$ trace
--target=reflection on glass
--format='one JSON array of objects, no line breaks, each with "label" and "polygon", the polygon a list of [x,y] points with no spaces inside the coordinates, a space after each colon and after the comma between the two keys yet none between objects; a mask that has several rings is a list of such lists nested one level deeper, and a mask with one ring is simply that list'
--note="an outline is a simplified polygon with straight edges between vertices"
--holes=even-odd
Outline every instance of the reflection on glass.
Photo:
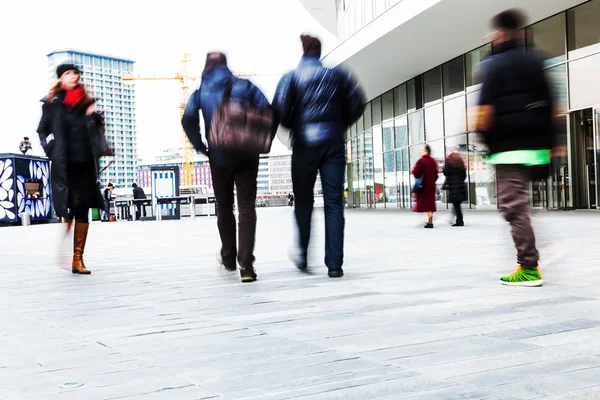
[{"label": "reflection on glass", "polygon": [[352,154],[351,152],[352,158],[352,160],[357,160],[359,155],[358,148],[358,136],[357,136],[351,139],[351,148]]},{"label": "reflection on glass", "polygon": [[591,54],[600,50],[600,24],[597,22],[600,21],[600,0],[592,0],[567,11],[568,41],[568,50],[573,53],[569,55],[570,59]]},{"label": "reflection on glass", "polygon": [[396,151],[396,162],[397,190],[399,207],[406,208],[411,208],[410,175],[410,166],[408,154],[408,149],[405,148],[400,150]]},{"label": "reflection on glass", "polygon": [[367,199],[367,193],[365,175],[365,160],[360,158],[359,163],[359,199],[358,204],[360,204],[360,208],[366,208],[367,206],[366,197]]},{"label": "reflection on glass", "polygon": [[410,164],[409,170],[410,178],[409,183],[409,187],[413,187],[412,186],[414,182],[414,178],[412,174],[412,171],[418,160],[420,159],[422,150],[424,144],[418,144],[420,145],[410,146],[408,150],[409,152],[409,166]]},{"label": "reflection on glass", "polygon": [[465,90],[465,84],[464,57],[460,56],[448,62],[443,65],[443,80],[444,88],[443,92],[444,96],[448,96]]},{"label": "reflection on glass", "polygon": [[566,64],[563,64],[546,70],[549,82],[552,88],[553,96],[556,102],[556,107],[559,112],[566,112],[568,109],[568,98],[567,75],[567,68]]},{"label": "reflection on glass", "polygon": [[478,104],[481,92],[477,90],[476,92],[468,93],[466,98],[467,100],[467,127],[468,131],[475,131],[476,123],[476,111]]},{"label": "reflection on glass", "polygon": [[425,130],[426,128],[425,136],[427,141],[442,138],[444,134],[443,106],[441,103],[436,105],[429,107],[424,110],[425,116]]},{"label": "reflection on glass", "polygon": [[385,193],[384,174],[383,167],[384,169],[383,154],[376,154],[374,157],[374,198],[375,204],[377,208],[385,208]]},{"label": "reflection on glass", "polygon": [[566,25],[565,14],[562,13],[535,24],[527,28],[526,38],[528,51],[534,50],[541,53],[546,65],[553,65],[561,62],[566,61],[566,52],[565,45]]},{"label": "reflection on glass", "polygon": [[424,142],[425,138],[424,126],[423,113],[423,109],[416,112],[408,115],[409,133],[409,141],[410,145]]},{"label": "reflection on glass", "polygon": [[424,99],[425,104],[433,102],[441,99],[442,94],[441,73],[441,69],[439,66],[427,72],[423,75]]},{"label": "reflection on glass", "polygon": [[600,81],[599,77],[600,65],[600,54],[580,59],[576,61],[572,61],[569,65],[570,102],[570,108],[573,109],[588,107],[593,104],[597,104],[600,91]]},{"label": "reflection on glass", "polygon": [[393,151],[384,153],[384,171],[385,193],[385,197],[386,207],[389,208],[396,207],[397,199],[397,186],[395,166],[395,156]]},{"label": "reflection on glass", "polygon": [[444,107],[445,135],[448,136],[466,132],[467,125],[466,116],[466,101],[464,95],[451,100],[444,101]]},{"label": "reflection on glass", "polygon": [[416,85],[414,77],[413,79],[412,79],[406,83],[407,87],[407,99],[408,111],[412,111],[416,110],[417,106],[416,95]]},{"label": "reflection on glass", "polygon": [[406,84],[402,84],[394,89],[394,116],[397,117],[407,113],[407,95],[406,91],[407,89]]},{"label": "reflection on glass", "polygon": [[384,123],[383,126],[383,150],[386,151],[392,150],[394,147],[394,122],[395,121],[391,120],[389,121]]},{"label": "reflection on glass", "polygon": [[483,143],[479,134],[475,133],[469,133],[468,160],[469,186],[469,197],[473,208],[482,209],[493,209],[497,208],[496,175],[494,166],[487,163],[486,159],[488,150]]},{"label": "reflection on glass", "polygon": [[351,142],[349,139],[346,143],[346,152],[347,162],[350,162],[352,159],[352,147]]},{"label": "reflection on glass", "polygon": [[375,154],[379,154],[383,152],[382,132],[382,128],[381,125],[377,125],[372,129],[373,141],[373,153]]},{"label": "reflection on glass", "polygon": [[393,119],[394,117],[394,98],[393,91],[390,90],[382,96],[382,109],[383,121],[387,121]]},{"label": "reflection on glass", "polygon": [[370,129],[366,131],[365,130],[364,139],[364,157],[371,157],[373,154],[373,145],[372,130]]},{"label": "reflection on glass", "polygon": [[469,87],[477,85],[481,83],[482,79],[481,69],[482,67],[481,63],[491,52],[491,44],[487,44],[471,52],[466,54],[465,58],[466,76],[466,86]]},{"label": "reflection on glass", "polygon": [[371,101],[372,107],[372,121],[373,125],[381,124],[382,120],[382,106],[381,97],[378,97]]},{"label": "reflection on glass", "polygon": [[395,138],[395,147],[397,148],[404,147],[408,145],[408,129],[407,125],[408,117],[406,116],[397,118],[394,122]]},{"label": "reflection on glass", "polygon": [[371,106],[371,102],[368,102],[366,106],[363,114],[364,130],[370,129],[372,126],[372,117]]},{"label": "reflection on glass", "polygon": [[364,171],[365,181],[366,203],[367,208],[373,208],[375,204],[374,176],[374,166],[373,157],[364,159]]},{"label": "reflection on glass", "polygon": [[362,133],[358,135],[357,138],[358,143],[357,144],[357,148],[358,158],[360,158],[364,157],[365,153],[365,144],[364,133]]}]

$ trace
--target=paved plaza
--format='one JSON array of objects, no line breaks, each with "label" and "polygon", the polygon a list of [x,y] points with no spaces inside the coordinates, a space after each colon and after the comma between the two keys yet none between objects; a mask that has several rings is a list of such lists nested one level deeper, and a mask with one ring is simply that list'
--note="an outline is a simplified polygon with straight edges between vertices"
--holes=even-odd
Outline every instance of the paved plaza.
[{"label": "paved plaza", "polygon": [[[328,279],[323,262],[323,209],[316,211],[312,275],[300,274],[287,259],[293,237],[293,212],[290,208],[258,209],[257,282],[242,285],[237,274],[227,273],[217,267],[219,240],[214,217],[185,221],[93,223],[85,259],[92,276],[75,276],[56,265],[60,225],[0,228],[0,400],[201,399],[444,399],[600,399],[600,214],[592,212],[539,212],[534,216],[546,285],[540,288],[501,287],[499,277],[514,270],[514,255],[508,227],[497,212],[467,211],[465,229],[448,226],[449,212],[437,214],[435,230],[423,230],[423,216],[403,211],[352,210],[347,213],[345,278]],[[60,388],[66,381],[84,384],[76,388]]]}]

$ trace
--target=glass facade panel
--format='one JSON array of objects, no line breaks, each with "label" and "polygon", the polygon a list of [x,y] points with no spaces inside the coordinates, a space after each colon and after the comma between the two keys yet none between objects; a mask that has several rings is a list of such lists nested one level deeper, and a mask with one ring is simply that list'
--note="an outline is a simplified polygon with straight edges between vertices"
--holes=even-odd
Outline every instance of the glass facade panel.
[{"label": "glass facade panel", "polygon": [[373,139],[372,130],[370,129],[364,132],[364,157],[371,157],[373,154]]},{"label": "glass facade panel", "polygon": [[416,84],[415,79],[411,79],[411,80],[407,82],[406,86],[407,90],[407,101],[408,111],[413,111],[417,109],[416,94]]},{"label": "glass facade panel", "polygon": [[426,105],[429,103],[434,102],[441,99],[442,95],[441,68],[437,67],[423,74],[424,97],[424,101]]},{"label": "glass facade panel", "polygon": [[376,125],[378,126],[373,127],[372,131],[373,141],[373,154],[381,154],[383,151],[383,146],[382,129],[381,125]]},{"label": "glass facade panel", "polygon": [[447,96],[455,94],[465,90],[465,80],[464,57],[460,56],[448,62],[443,65],[443,95]]},{"label": "glass facade panel", "polygon": [[557,66],[550,68],[546,70],[547,76],[552,88],[557,110],[560,112],[566,112],[569,108],[568,104],[569,100],[568,98],[567,75],[567,64],[562,64]]},{"label": "glass facade panel", "polygon": [[481,73],[481,63],[491,52],[491,44],[487,44],[471,52],[466,54],[465,58],[466,80],[466,86],[471,87],[480,84],[482,76]]},{"label": "glass facade panel", "polygon": [[381,97],[378,97],[371,101],[372,105],[372,124],[375,125],[380,124],[382,121],[382,104]]},{"label": "glass facade panel", "polygon": [[480,96],[480,91],[468,93],[466,97],[467,101],[467,108],[468,112],[467,117],[467,127],[468,131],[475,131],[476,113],[475,113],[478,103]]},{"label": "glass facade panel", "polygon": [[372,209],[375,205],[374,175],[374,162],[372,157],[365,159],[364,165],[365,171],[364,170],[365,180],[365,191],[366,201],[365,206]]},{"label": "glass facade panel", "polygon": [[382,96],[382,107],[383,121],[387,121],[393,119],[394,117],[394,96],[393,91],[389,91]]},{"label": "glass facade panel", "polygon": [[587,55],[600,50],[600,14],[600,0],[593,0],[567,11],[568,43],[568,48],[570,52],[569,58],[574,58]]},{"label": "glass facade panel", "polygon": [[372,103],[368,103],[363,114],[364,130],[370,129],[373,125],[372,119],[371,104]]},{"label": "glass facade panel", "polygon": [[376,208],[385,208],[385,192],[384,173],[384,169],[383,154],[379,153],[374,155],[374,192],[375,196],[374,199]]},{"label": "glass facade panel", "polygon": [[477,133],[469,133],[468,139],[469,143],[468,149],[469,181],[469,195],[471,207],[479,209],[492,209],[497,208],[496,179],[495,167],[487,163],[486,158],[488,150]]},{"label": "glass facade panel", "polygon": [[424,110],[425,114],[425,136],[427,141],[442,138],[444,135],[444,123],[443,110],[443,106],[441,103],[429,107]]},{"label": "glass facade panel", "polygon": [[588,57],[576,61],[572,61],[569,65],[570,102],[570,109],[576,109],[586,107],[590,107],[591,105],[600,104],[600,54]]},{"label": "glass facade panel", "polygon": [[407,124],[408,118],[407,116],[397,118],[394,122],[395,140],[395,147],[397,148],[404,147],[408,145],[408,128]]},{"label": "glass facade panel", "polygon": [[408,149],[404,148],[396,151],[396,174],[397,184],[398,202],[398,206],[404,208],[410,208],[411,204],[410,179],[410,166],[408,156]]},{"label": "glass facade panel", "polygon": [[527,47],[528,51],[534,50],[541,54],[544,58],[546,65],[552,65],[566,61],[566,42],[565,44],[566,26],[565,13],[561,13],[531,26],[527,28],[526,33]]},{"label": "glass facade panel", "polygon": [[466,132],[467,130],[466,109],[465,96],[461,96],[451,100],[444,101],[444,107],[445,135],[448,136]]},{"label": "glass facade panel", "polygon": [[407,113],[407,85],[403,84],[393,89],[394,95],[394,116],[397,117],[403,115]]},{"label": "glass facade panel", "polygon": [[393,208],[397,206],[397,187],[395,157],[395,153],[392,151],[384,153],[384,164],[385,202],[386,208]]},{"label": "glass facade panel", "polygon": [[394,122],[395,121],[391,120],[386,122],[383,125],[383,151],[387,151],[391,150],[395,148],[394,135]]},{"label": "glass facade panel", "polygon": [[408,115],[409,135],[409,144],[416,144],[424,142],[425,137],[423,111],[423,109]]}]

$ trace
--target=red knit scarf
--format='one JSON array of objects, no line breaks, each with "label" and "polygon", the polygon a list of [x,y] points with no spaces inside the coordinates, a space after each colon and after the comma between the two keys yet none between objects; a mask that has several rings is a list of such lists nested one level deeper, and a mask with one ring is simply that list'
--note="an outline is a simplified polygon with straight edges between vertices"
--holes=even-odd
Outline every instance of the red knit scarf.
[{"label": "red knit scarf", "polygon": [[65,96],[64,103],[69,106],[72,107],[78,104],[84,97],[84,92],[82,87],[78,87],[74,89],[67,92]]}]

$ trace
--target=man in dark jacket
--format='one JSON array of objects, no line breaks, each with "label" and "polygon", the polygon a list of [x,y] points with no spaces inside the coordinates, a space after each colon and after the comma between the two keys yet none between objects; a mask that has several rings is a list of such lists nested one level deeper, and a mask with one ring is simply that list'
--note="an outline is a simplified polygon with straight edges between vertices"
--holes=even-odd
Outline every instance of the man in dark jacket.
[{"label": "man in dark jacket", "polygon": [[539,258],[529,214],[529,184],[532,179],[543,178],[550,162],[554,138],[553,103],[550,86],[543,70],[543,61],[534,54],[525,52],[520,44],[518,31],[525,23],[525,17],[519,10],[507,10],[492,18],[492,25],[495,30],[493,45],[493,54],[485,68],[476,129],[482,133],[490,152],[489,163],[497,165],[498,197],[499,207],[512,228],[513,239],[518,252],[518,269],[512,275],[500,278],[503,284],[518,286],[541,286],[543,282],[538,263]]},{"label": "man in dark jacket", "polygon": [[[138,200],[147,199],[144,190],[135,183],[132,184],[133,192],[133,196],[134,200]],[[139,222],[143,214],[143,218],[147,216],[146,209],[145,205],[144,205],[140,203],[136,203],[136,218]]]},{"label": "man in dark jacket", "polygon": [[299,232],[300,255],[295,262],[299,269],[306,270],[308,246],[310,238],[311,222],[314,201],[313,194],[317,173],[320,173],[323,188],[326,238],[326,252],[325,261],[330,277],[343,277],[344,209],[343,187],[345,168],[345,132],[363,113],[366,101],[364,94],[359,85],[349,73],[338,67],[333,69],[325,68],[320,61],[322,43],[316,38],[304,34],[301,38],[304,54],[296,70],[283,76],[277,87],[273,105],[283,126],[291,130],[293,152],[292,159],[292,170],[293,190],[295,198],[295,214]]},{"label": "man in dark jacket", "polygon": [[[202,111],[206,137],[210,131],[213,114],[217,111],[227,85],[231,84],[231,98],[248,101],[258,108],[269,107],[269,103],[261,91],[249,81],[235,77],[227,66],[226,56],[221,53],[208,53],[200,88],[191,95],[182,119],[182,124],[188,138],[196,150],[208,156],[210,164],[213,184],[218,207],[218,227],[222,243],[221,256],[223,266],[229,271],[236,271],[236,256],[239,263],[242,282],[253,282],[257,277],[253,264],[255,259],[253,253],[255,242],[256,220],[255,203],[256,199],[259,156],[247,156],[210,148],[210,143],[206,146],[201,137],[199,111]],[[234,183],[237,191],[239,219],[239,253],[236,247],[236,221],[233,213],[234,203]]]},{"label": "man in dark jacket", "polygon": [[110,203],[113,199],[112,192],[114,190],[114,186],[112,183],[108,183],[108,184],[103,193],[104,211],[104,219],[105,221],[109,221],[110,217]]}]

